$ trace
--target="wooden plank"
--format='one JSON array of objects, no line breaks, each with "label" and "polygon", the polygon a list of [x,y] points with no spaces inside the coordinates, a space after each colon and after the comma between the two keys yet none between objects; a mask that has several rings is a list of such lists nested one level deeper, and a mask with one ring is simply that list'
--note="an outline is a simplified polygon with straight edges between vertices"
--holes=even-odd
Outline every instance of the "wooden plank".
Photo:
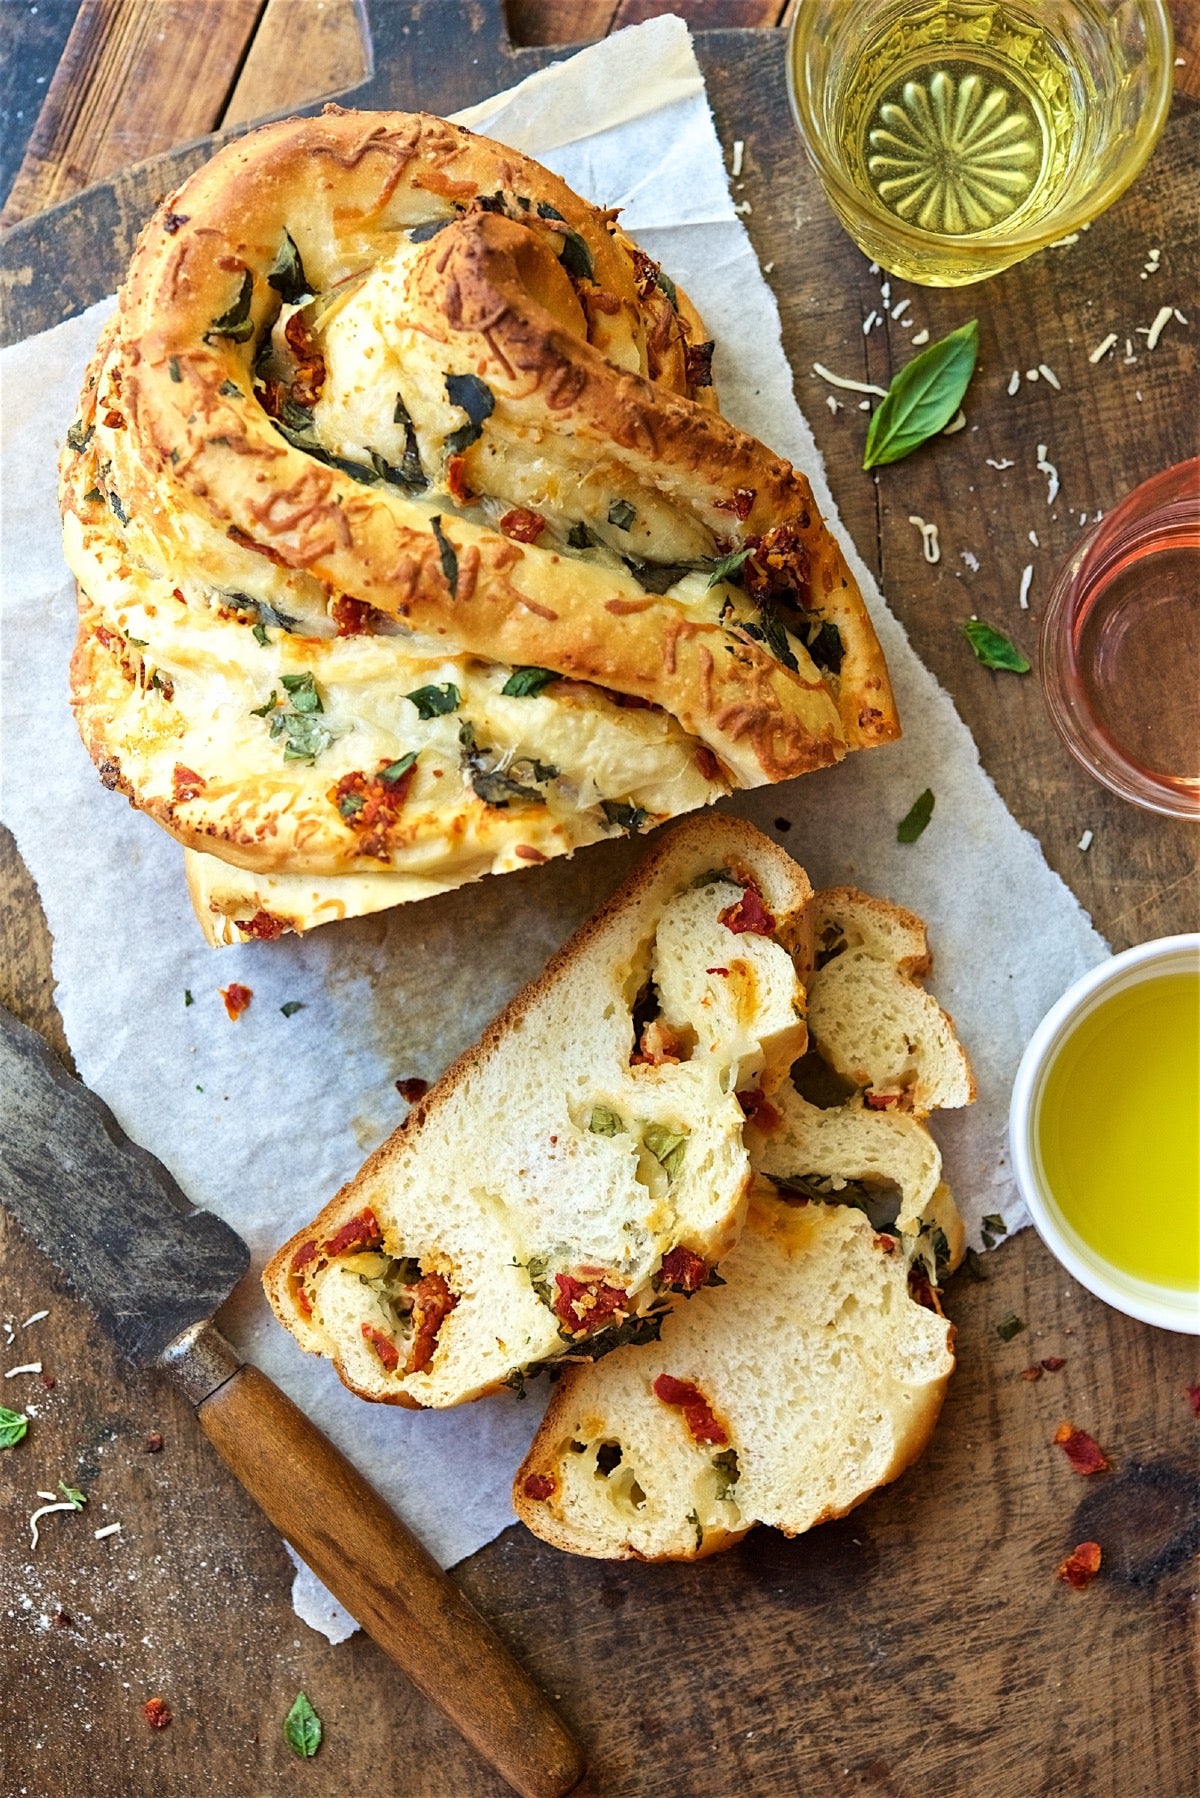
[{"label": "wooden plank", "polygon": [[220,122],[224,126],[235,125],[345,91],[365,76],[369,67],[363,15],[356,0],[268,0]]},{"label": "wooden plank", "polygon": [[609,34],[619,0],[506,0],[505,9],[512,43],[524,46],[569,44],[594,41]]},{"label": "wooden plank", "polygon": [[99,0],[83,0],[62,59],[50,84],[27,151],[0,219],[3,226],[42,210],[108,174],[211,130],[220,120],[233,77],[253,33],[264,0]]},{"label": "wooden plank", "polygon": [[768,27],[777,25],[783,6],[783,0],[621,0],[611,28],[616,30],[669,12],[684,18],[693,30]]}]

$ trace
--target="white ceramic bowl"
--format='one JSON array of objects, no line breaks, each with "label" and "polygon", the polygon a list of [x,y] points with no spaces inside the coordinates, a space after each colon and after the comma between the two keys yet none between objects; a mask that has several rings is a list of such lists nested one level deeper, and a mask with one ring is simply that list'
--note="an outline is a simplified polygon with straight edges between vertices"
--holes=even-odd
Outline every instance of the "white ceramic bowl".
[{"label": "white ceramic bowl", "polygon": [[1010,1109],[1009,1132],[1015,1178],[1040,1237],[1059,1262],[1089,1291],[1123,1313],[1161,1328],[1200,1335],[1200,1295],[1147,1282],[1122,1272],[1097,1254],[1064,1219],[1044,1176],[1038,1143],[1039,1111],[1047,1075],[1060,1047],[1082,1020],[1113,993],[1163,974],[1194,970],[1200,957],[1200,932],[1153,940],[1116,955],[1079,979],[1050,1010],[1035,1032],[1022,1057],[1014,1085]]}]

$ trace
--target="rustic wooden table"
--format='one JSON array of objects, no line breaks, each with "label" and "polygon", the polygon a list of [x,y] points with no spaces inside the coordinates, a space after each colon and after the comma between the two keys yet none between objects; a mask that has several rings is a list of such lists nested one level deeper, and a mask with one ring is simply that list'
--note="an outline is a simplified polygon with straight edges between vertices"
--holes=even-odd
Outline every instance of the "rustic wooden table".
[{"label": "rustic wooden table", "polygon": [[[761,1530],[730,1554],[692,1569],[568,1561],[513,1527],[455,1574],[569,1717],[591,1754],[587,1792],[632,1798],[873,1792],[905,1798],[932,1785],[957,1798],[1183,1798],[1200,1788],[1196,1555],[1200,1547],[1200,1429],[1183,1390],[1200,1379],[1195,1343],[1127,1322],[1070,1282],[1027,1230],[987,1259],[985,1283],[956,1279],[948,1295],[962,1356],[940,1429],[921,1464],[846,1520],[793,1542]],[[1140,183],[1073,248],[1048,252],[967,296],[902,289],[934,337],[977,312],[983,337],[968,438],[869,477],[860,472],[862,414],[827,411],[813,360],[884,385],[906,348],[893,324],[863,335],[879,286],[833,221],[786,125],[779,33],[710,29],[777,25],[781,0],[675,0],[694,25],[722,140],[746,145],[737,198],[778,296],[801,401],[813,421],[842,514],[925,660],[953,693],[1004,798],[1116,947],[1196,924],[1196,832],[1120,805],[1073,766],[1051,733],[1035,683],[987,673],[966,655],[958,624],[972,610],[996,620],[1030,649],[1050,574],[1089,517],[1156,469],[1196,451],[1200,3],[1178,5],[1178,96],[1164,140]],[[0,1792],[134,1795],[336,1793],[394,1786],[415,1798],[486,1798],[501,1786],[362,1636],[334,1649],[294,1619],[282,1545],[204,1444],[183,1403],[161,1382],[130,1376],[46,1262],[8,1227],[0,1316],[49,1315],[17,1336],[5,1359],[45,1364],[4,1394],[37,1403],[37,1436],[0,1459],[5,1677]],[[546,45],[590,38],[668,8],[643,0],[510,0],[511,53],[491,0],[216,0],[5,0],[7,130],[0,154],[11,232],[4,256],[7,341],[54,322],[115,285],[139,221],[198,155],[119,173],[188,139],[364,83],[357,100],[451,109],[547,60]],[[37,893],[8,838],[0,856],[0,997],[66,1053]],[[34,1489],[64,1479],[88,1488],[92,1523],[121,1520],[119,1545],[61,1528],[28,1557],[22,1536]],[[1192,320],[1134,363],[1089,364],[1088,351],[1111,329],[1133,336],[1167,301]],[[1114,1457],[1114,1472],[1082,1484],[1048,1440],[1063,1417],[1094,1431]],[[283,1741],[280,1721],[301,1686],[325,1719],[325,1746],[301,1769]],[[1104,1576],[1081,1595],[1054,1582],[1060,1556],[1087,1536],[1103,1543]],[[1035,465],[1037,442],[1052,442],[1064,489],[1054,511]],[[911,513],[940,521],[943,561],[925,566]],[[1006,392],[1009,370],[1051,364],[1062,382]],[[140,1705],[160,1693],[175,1712],[168,1731],[148,1730]],[[1005,1344],[993,1326],[1013,1309],[1029,1328]],[[1054,1355],[1066,1366],[1032,1383],[1021,1370]],[[1014,596],[1029,561],[1035,574],[1027,617]],[[1151,246],[1162,250],[1159,272],[1140,279]],[[80,207],[69,196],[111,175]]]}]

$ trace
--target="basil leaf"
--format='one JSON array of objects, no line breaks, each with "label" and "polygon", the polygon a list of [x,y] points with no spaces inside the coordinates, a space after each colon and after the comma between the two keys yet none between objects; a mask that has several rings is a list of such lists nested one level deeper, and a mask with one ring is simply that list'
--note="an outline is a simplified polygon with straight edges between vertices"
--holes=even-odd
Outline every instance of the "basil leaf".
[{"label": "basil leaf", "polygon": [[303,1002],[293,1000],[289,1000],[281,1005],[279,1009],[285,1018],[290,1018],[300,1010],[305,1008]]},{"label": "basil leaf", "polygon": [[519,697],[535,697],[541,694],[546,686],[563,677],[556,671],[534,666],[516,667],[501,689],[502,696]]},{"label": "basil leaf", "polygon": [[748,558],[751,552],[749,547],[744,547],[716,560],[710,564],[710,572],[707,585],[710,589],[720,582],[730,580]]},{"label": "basil leaf", "polygon": [[288,632],[293,631],[299,622],[298,618],[279,611],[268,602],[238,591],[222,594],[223,601],[236,611],[254,611],[260,624]]},{"label": "basil leaf", "polygon": [[242,390],[235,381],[224,379],[217,390],[220,396],[227,397],[240,397]]},{"label": "basil leaf", "polygon": [[286,738],[283,758],[285,762],[302,761],[312,764],[333,741],[335,733],[316,715],[277,711],[271,720],[270,735],[272,739]]},{"label": "basil leaf", "polygon": [[665,593],[680,580],[694,571],[694,565],[689,563],[651,563],[629,556],[621,558],[645,591],[661,595]]},{"label": "basil leaf", "polygon": [[970,643],[977,660],[986,668],[1022,673],[1030,671],[1031,664],[1018,648],[1002,633],[978,619],[972,619],[963,624],[962,630]]},{"label": "basil leaf", "polygon": [[251,709],[250,715],[264,718],[274,712],[279,701],[273,688],[266,701],[260,707]]},{"label": "basil leaf", "polygon": [[182,379],[181,367],[177,356],[171,356],[168,361],[168,370],[170,379],[174,383],[180,383]]},{"label": "basil leaf", "polygon": [[568,545],[573,548],[583,550],[594,546],[592,536],[586,525],[581,522],[572,526],[567,539]]},{"label": "basil leaf", "polygon": [[539,217],[564,222],[564,215],[548,201],[538,201],[536,210]]},{"label": "basil leaf", "polygon": [[650,1154],[659,1161],[671,1181],[678,1176],[686,1149],[687,1133],[672,1132],[667,1126],[652,1123],[645,1126],[643,1133],[643,1141]]},{"label": "basil leaf", "polygon": [[564,234],[563,246],[560,255],[560,260],[567,273],[577,279],[594,280],[594,268],[591,254],[583,237],[574,230],[567,229]]},{"label": "basil leaf", "polygon": [[454,547],[446,537],[441,527],[441,515],[435,515],[431,520],[431,527],[438,545],[442,571],[449,587],[452,599],[457,597],[458,562]]},{"label": "basil leaf", "polygon": [[252,634],[258,644],[262,647],[266,647],[270,644],[266,626],[260,619],[252,628]]},{"label": "basil leaf", "polygon": [[485,803],[499,809],[506,808],[511,801],[538,804],[545,804],[545,796],[533,788],[522,785],[499,770],[473,766],[471,772],[471,782],[474,791]]},{"label": "basil leaf", "polygon": [[811,636],[806,645],[809,655],[815,664],[827,672],[835,675],[839,674],[844,656],[844,645],[838,626],[827,620],[820,623]]},{"label": "basil leaf", "polygon": [[413,766],[417,759],[416,752],[407,752],[405,755],[380,770],[377,776],[378,780],[386,786],[395,786]]},{"label": "basil leaf", "polygon": [[430,220],[416,226],[409,231],[409,241],[413,243],[422,243],[430,240],[448,225],[454,222],[454,216]]},{"label": "basil leaf", "polygon": [[284,1722],[283,1731],[285,1738],[295,1754],[301,1758],[312,1758],[317,1752],[322,1740],[323,1731],[321,1722],[306,1694],[302,1691],[297,1694]]},{"label": "basil leaf", "polygon": [[194,997],[190,989],[184,989],[184,999],[185,1007],[191,1007],[194,1003]]},{"label": "basil leaf", "polygon": [[631,803],[604,799],[601,803],[601,808],[608,822],[622,829],[628,834],[638,834],[643,830],[649,819],[649,813]]},{"label": "basil leaf", "polygon": [[118,520],[123,526],[129,524],[129,516],[124,509],[123,504],[119,496],[113,489],[109,491],[109,501],[111,509]]},{"label": "basil leaf", "polygon": [[313,289],[305,273],[298,249],[286,227],[273,264],[266,277],[269,286],[277,292],[284,304],[296,304],[313,293]]},{"label": "basil leaf", "polygon": [[461,453],[481,436],[483,424],[493,413],[495,405],[494,395],[486,383],[474,374],[452,374],[445,377],[446,392],[452,404],[459,407],[467,414],[468,424],[453,431],[446,437],[446,449],[449,456]]},{"label": "basil leaf", "polygon": [[972,320],[916,355],[894,378],[887,393],[870,421],[863,464],[864,469],[900,460],[946,427],[958,410],[975,367],[979,336],[978,320]]},{"label": "basil leaf", "polygon": [[609,1137],[623,1132],[623,1124],[618,1114],[603,1106],[594,1106],[591,1111],[588,1128],[591,1133]]},{"label": "basil leaf", "polygon": [[253,291],[253,276],[250,270],[245,269],[238,297],[226,311],[212,320],[208,331],[204,334],[206,343],[216,338],[224,338],[238,343],[248,341],[253,336],[254,326],[250,314]]},{"label": "basil leaf", "polygon": [[716,1496],[720,1500],[728,1499],[731,1495],[733,1486],[737,1483],[740,1477],[740,1471],[737,1450],[730,1448],[712,1457],[712,1465],[718,1472],[720,1482]]},{"label": "basil leaf", "polygon": [[607,516],[609,523],[622,530],[628,532],[636,516],[635,508],[627,500],[617,500],[610,505]]},{"label": "basil leaf", "polygon": [[931,789],[926,789],[916,800],[907,815],[897,826],[896,840],[901,843],[914,843],[923,833],[931,819],[935,803],[935,797]]},{"label": "basil leaf", "polygon": [[995,1325],[996,1332],[1003,1341],[1010,1341],[1027,1327],[1023,1320],[1019,1318],[1015,1312],[1010,1312]]},{"label": "basil leaf", "polygon": [[86,1496],[80,1489],[69,1486],[60,1481],[57,1488],[63,1493],[65,1499],[73,1505],[76,1510],[81,1510],[88,1502]]},{"label": "basil leaf", "polygon": [[66,436],[67,445],[77,453],[81,453],[86,448],[94,434],[95,425],[90,425],[85,429],[81,420],[76,420],[68,429]]},{"label": "basil leaf", "polygon": [[659,267],[655,273],[655,283],[666,296],[674,309],[678,311],[678,299],[676,283]]},{"label": "basil leaf", "polygon": [[455,712],[461,703],[461,693],[455,683],[447,683],[441,686],[428,685],[409,693],[405,696],[416,705],[420,718],[424,721]]},{"label": "basil leaf", "polygon": [[759,624],[747,623],[741,626],[747,635],[763,642],[765,646],[778,661],[793,671],[798,671],[798,664],[788,639],[786,631],[773,604],[764,594],[758,601]]},{"label": "basil leaf", "polygon": [[298,675],[281,675],[281,683],[291,699],[292,708],[299,713],[323,712],[323,706],[315,685],[315,678],[311,670]]},{"label": "basil leaf", "polygon": [[0,1405],[0,1449],[7,1449],[13,1447],[23,1439],[28,1430],[29,1420],[27,1416]]},{"label": "basil leaf", "polygon": [[1003,1217],[998,1214],[988,1214],[983,1217],[981,1226],[997,1235],[1007,1235],[1007,1225]]}]

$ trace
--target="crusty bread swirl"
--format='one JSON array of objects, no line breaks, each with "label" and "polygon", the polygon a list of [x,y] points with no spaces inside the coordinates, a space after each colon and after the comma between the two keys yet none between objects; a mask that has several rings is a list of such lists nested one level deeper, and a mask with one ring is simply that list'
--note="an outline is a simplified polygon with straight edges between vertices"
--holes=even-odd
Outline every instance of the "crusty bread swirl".
[{"label": "crusty bread swirl", "polygon": [[[320,117],[269,125],[217,153],[147,224],[61,461],[66,549],[80,589],[81,623],[71,685],[82,734],[104,777],[184,842],[230,866],[231,882],[208,926],[213,939],[272,933],[357,907],[352,893],[322,908],[319,882],[369,874],[370,910],[395,875],[395,898],[535,861],[702,805],[730,788],[782,780],[897,734],[885,665],[852,577],[800,474],[719,415],[700,321],[684,295],[595,208],[530,159],[429,115],[347,113],[333,107]],[[258,880],[317,881],[285,911],[253,910]]]}]

